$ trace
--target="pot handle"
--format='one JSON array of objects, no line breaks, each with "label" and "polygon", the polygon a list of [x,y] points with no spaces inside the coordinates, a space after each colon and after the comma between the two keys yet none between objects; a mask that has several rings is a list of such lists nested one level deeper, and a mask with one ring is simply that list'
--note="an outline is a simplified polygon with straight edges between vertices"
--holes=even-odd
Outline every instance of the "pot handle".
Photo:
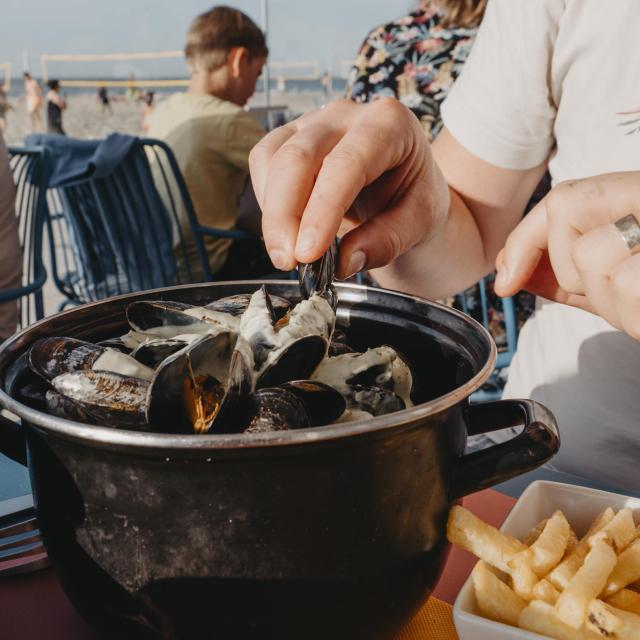
[{"label": "pot handle", "polygon": [[21,423],[13,420],[0,413],[0,452],[7,456],[16,462],[26,467],[27,465],[26,446]]},{"label": "pot handle", "polygon": [[510,479],[540,466],[551,458],[559,449],[560,439],[556,421],[552,413],[544,406],[536,401],[523,399],[510,399],[468,406],[469,418],[468,435],[478,435],[510,427],[524,426],[523,431],[510,440],[462,456],[457,464],[450,489],[450,499],[454,501],[467,495]]}]

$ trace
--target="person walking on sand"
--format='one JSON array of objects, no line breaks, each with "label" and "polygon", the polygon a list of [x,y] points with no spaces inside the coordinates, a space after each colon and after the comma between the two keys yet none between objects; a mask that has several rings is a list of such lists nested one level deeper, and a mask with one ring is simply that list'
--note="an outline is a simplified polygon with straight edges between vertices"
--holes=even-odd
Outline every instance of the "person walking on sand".
[{"label": "person walking on sand", "polygon": [[29,115],[29,127],[31,132],[41,132],[43,129],[42,110],[42,92],[39,84],[37,80],[31,76],[29,72],[24,72],[23,76],[27,111]]},{"label": "person walking on sand", "polygon": [[101,106],[101,111],[103,116],[109,115],[113,115],[113,112],[107,88],[104,86],[100,86],[98,90],[98,100]]},{"label": "person walking on sand", "polygon": [[46,95],[47,113],[47,132],[57,134],[66,135],[62,127],[62,111],[67,108],[66,102],[59,93],[59,83],[56,79],[48,82],[49,90]]}]

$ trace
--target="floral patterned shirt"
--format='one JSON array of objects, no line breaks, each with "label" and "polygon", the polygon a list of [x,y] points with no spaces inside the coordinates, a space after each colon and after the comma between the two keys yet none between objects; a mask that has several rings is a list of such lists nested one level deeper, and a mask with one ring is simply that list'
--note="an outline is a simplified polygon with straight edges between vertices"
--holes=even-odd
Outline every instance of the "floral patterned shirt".
[{"label": "floral patterned shirt", "polygon": [[478,28],[443,28],[440,24],[441,17],[436,8],[430,7],[397,19],[370,32],[361,47],[350,73],[347,88],[347,97],[362,104],[386,96],[395,97],[414,112],[421,121],[430,138],[434,139],[442,127],[440,116],[440,106],[467,59]]}]

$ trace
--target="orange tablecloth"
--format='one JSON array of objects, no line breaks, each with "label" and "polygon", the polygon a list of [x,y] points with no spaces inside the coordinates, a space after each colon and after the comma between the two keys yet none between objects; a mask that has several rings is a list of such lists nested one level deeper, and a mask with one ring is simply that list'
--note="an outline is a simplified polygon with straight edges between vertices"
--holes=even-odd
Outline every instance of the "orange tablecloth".
[{"label": "orange tablecloth", "polygon": [[[48,569],[36,573],[0,579],[0,638],[10,640],[96,640],[96,637],[72,608],[52,571]],[[396,640],[455,640],[450,606],[475,563],[475,558],[466,552],[453,548],[450,554],[439,582],[434,592],[435,597],[426,603],[414,618],[398,636]],[[497,526],[501,524],[515,502],[513,498],[491,490],[486,490],[472,495],[464,500],[464,504],[483,519]]]}]

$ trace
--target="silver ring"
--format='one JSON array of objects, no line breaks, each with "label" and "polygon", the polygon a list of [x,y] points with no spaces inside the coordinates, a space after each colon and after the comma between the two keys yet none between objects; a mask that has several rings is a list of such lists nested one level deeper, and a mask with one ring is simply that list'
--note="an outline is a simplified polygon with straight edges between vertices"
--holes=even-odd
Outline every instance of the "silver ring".
[{"label": "silver ring", "polygon": [[634,214],[630,214],[621,218],[614,223],[632,253],[636,253],[640,251],[640,224]]}]

